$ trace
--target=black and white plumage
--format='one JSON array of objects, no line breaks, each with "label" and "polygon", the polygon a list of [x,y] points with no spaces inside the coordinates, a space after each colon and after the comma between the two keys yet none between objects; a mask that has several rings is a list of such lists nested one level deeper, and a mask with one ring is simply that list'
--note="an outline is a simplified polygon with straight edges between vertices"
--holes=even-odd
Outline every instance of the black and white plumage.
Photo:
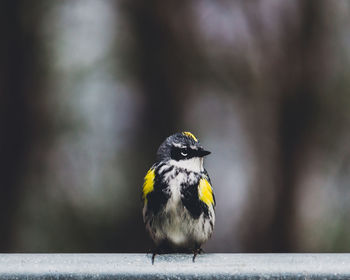
[{"label": "black and white plumage", "polygon": [[196,137],[191,132],[182,132],[169,136],[160,146],[157,153],[157,161],[151,168],[146,175],[142,191],[142,198],[144,203],[143,212],[143,217],[147,231],[155,243],[156,247],[155,253],[160,253],[183,252],[194,253],[194,259],[197,253],[200,252],[202,244],[206,242],[212,234],[215,222],[215,198],[213,193],[209,176],[203,165],[203,157],[211,153],[203,149]]}]

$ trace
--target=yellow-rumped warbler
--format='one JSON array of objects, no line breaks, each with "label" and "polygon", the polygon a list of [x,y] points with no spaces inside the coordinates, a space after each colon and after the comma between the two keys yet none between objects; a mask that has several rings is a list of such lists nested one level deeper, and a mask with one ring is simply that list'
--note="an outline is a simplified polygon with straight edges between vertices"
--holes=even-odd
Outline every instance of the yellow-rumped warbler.
[{"label": "yellow-rumped warbler", "polygon": [[193,262],[197,254],[201,252],[201,247],[210,237],[213,231],[215,220],[215,200],[209,176],[203,165],[203,157],[211,153],[203,149],[196,137],[191,132],[182,132],[169,136],[160,146],[157,152],[157,157],[156,161],[147,173],[145,177],[142,192],[142,199],[144,203],[143,212],[143,217],[146,228],[156,245],[156,249],[153,253],[152,258],[152,264],[156,254],[180,252],[185,253],[193,253]]}]

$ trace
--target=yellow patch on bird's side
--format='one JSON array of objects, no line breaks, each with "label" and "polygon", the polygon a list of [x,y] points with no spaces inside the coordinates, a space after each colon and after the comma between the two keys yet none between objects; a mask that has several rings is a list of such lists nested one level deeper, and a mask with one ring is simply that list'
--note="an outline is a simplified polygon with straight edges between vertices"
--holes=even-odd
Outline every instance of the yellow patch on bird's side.
[{"label": "yellow patch on bird's side", "polygon": [[198,188],[199,195],[199,199],[209,206],[214,204],[214,201],[212,189],[210,184],[207,180],[207,179],[204,178],[200,180]]},{"label": "yellow patch on bird's side", "polygon": [[193,139],[195,142],[198,142],[198,139],[190,132],[182,132],[182,134]]},{"label": "yellow patch on bird's side", "polygon": [[147,203],[147,195],[151,192],[153,191],[154,187],[154,183],[155,173],[154,169],[150,169],[147,173],[144,179],[144,181],[142,193],[142,199],[146,201]]}]

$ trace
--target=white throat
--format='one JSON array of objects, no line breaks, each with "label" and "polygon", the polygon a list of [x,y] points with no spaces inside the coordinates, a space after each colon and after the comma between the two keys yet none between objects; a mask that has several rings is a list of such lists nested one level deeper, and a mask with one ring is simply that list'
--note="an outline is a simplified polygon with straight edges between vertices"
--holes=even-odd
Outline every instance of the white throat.
[{"label": "white throat", "polygon": [[171,160],[168,162],[172,165],[177,166],[177,167],[186,169],[186,170],[199,173],[204,171],[203,164],[203,158],[197,157],[195,157],[193,158],[176,161],[177,160]]}]

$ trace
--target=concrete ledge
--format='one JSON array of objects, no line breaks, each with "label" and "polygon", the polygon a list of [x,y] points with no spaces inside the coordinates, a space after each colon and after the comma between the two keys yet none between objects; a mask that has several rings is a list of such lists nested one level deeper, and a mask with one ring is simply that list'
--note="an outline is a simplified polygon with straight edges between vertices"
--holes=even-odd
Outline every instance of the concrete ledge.
[{"label": "concrete ledge", "polygon": [[177,254],[157,256],[154,265],[151,264],[151,255],[141,254],[0,254],[0,279],[123,279],[244,279],[350,279],[350,254],[204,254],[197,257],[196,262],[192,264],[192,255]]}]

